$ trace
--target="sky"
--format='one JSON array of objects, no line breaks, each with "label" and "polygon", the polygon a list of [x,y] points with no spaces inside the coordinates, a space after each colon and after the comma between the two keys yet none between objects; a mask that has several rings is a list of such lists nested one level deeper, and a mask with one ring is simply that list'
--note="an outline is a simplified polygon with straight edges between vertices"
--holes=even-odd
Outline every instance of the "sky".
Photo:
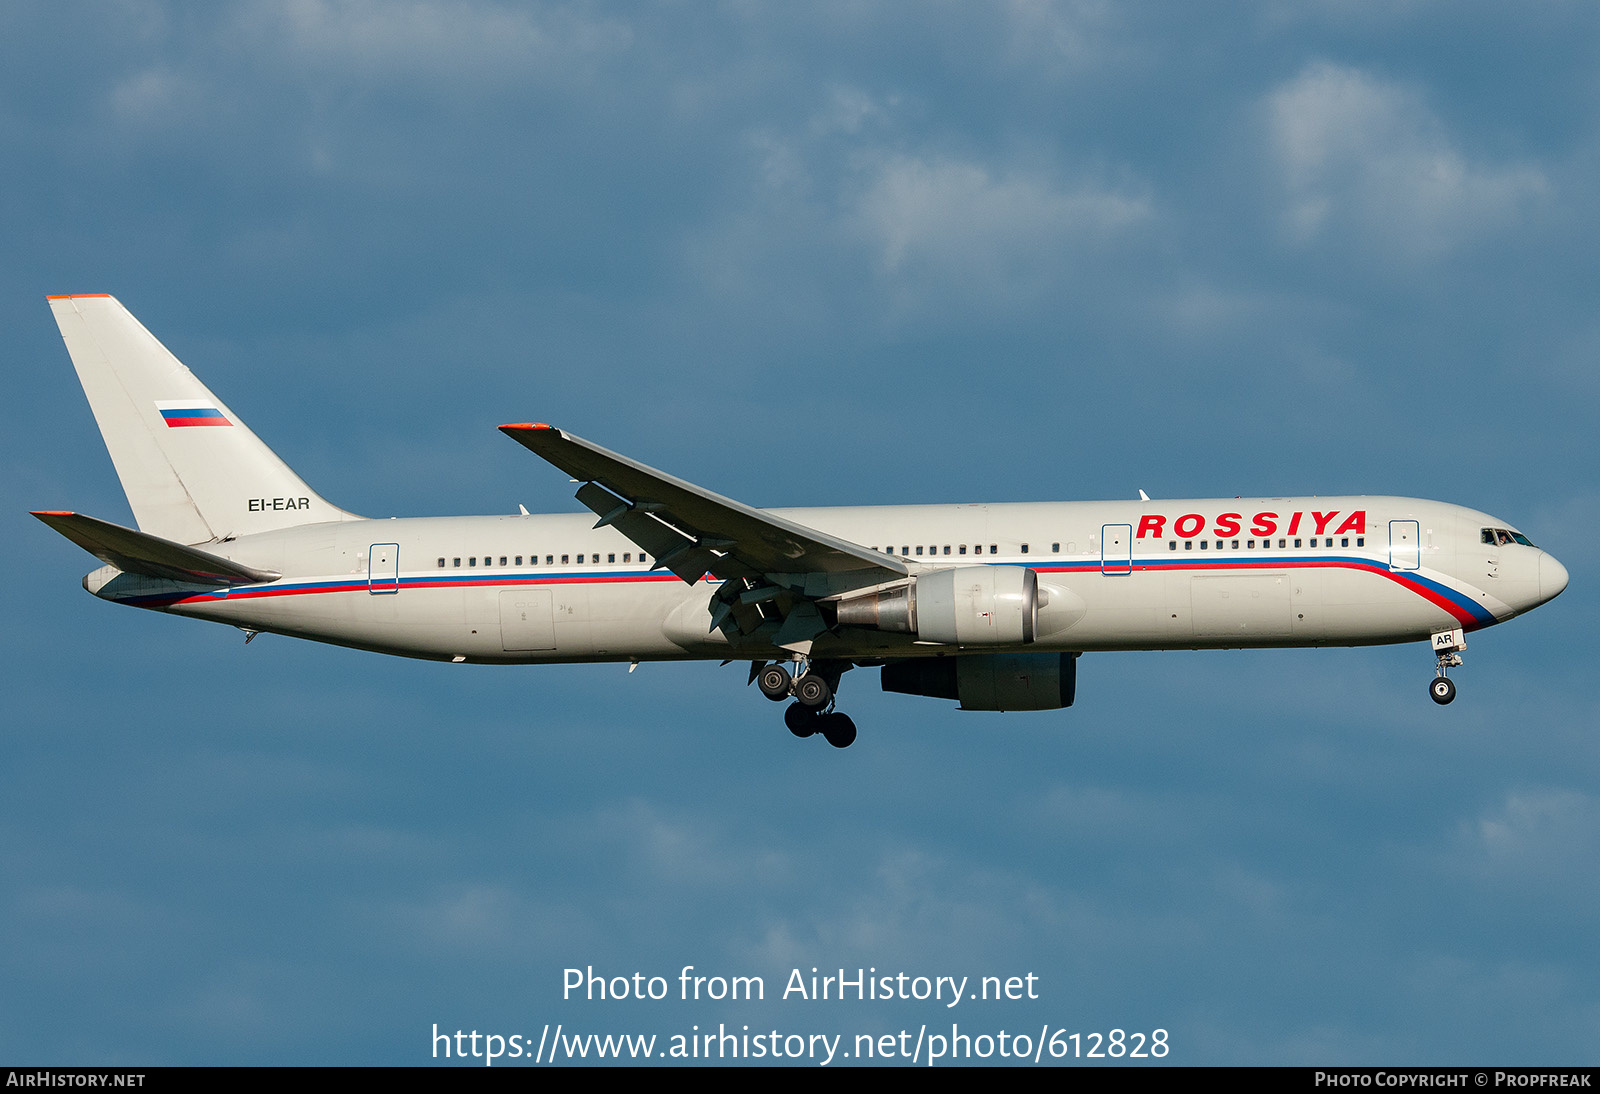
[{"label": "sky", "polygon": [[[0,816],[0,1061],[13,1064],[434,1063],[434,1029],[538,1039],[542,1031],[679,1035],[719,1028],[788,1035],[1047,1034],[1165,1033],[1166,1062],[1194,1064],[1593,1064],[1600,1039],[1600,726],[1582,620],[1596,614],[1600,477],[1592,441],[1600,388],[1600,9],[1581,3],[516,3],[463,0],[15,3],[0,6],[0,354],[14,413],[0,441],[0,515],[21,577],[3,588],[4,775]],[[1571,570],[1568,592],[1531,615],[1471,636],[1453,706],[1427,701],[1433,658],[1425,647],[1085,655],[1071,710],[993,715],[881,691],[871,670],[847,674],[839,700],[861,729],[848,751],[793,738],[736,664],[490,668],[410,662],[115,607],[78,587],[96,562],[26,514],[55,508],[132,521],[43,297],[112,292],[324,497],[365,516],[578,511],[570,482],[495,431],[503,421],[545,420],[753,506],[1400,493],[1471,505],[1521,529]],[[793,970],[822,974],[1034,978],[1036,998],[963,1003],[782,997]],[[661,1001],[563,997],[568,968],[669,984]],[[679,999],[683,970],[763,979],[763,1000]]]}]

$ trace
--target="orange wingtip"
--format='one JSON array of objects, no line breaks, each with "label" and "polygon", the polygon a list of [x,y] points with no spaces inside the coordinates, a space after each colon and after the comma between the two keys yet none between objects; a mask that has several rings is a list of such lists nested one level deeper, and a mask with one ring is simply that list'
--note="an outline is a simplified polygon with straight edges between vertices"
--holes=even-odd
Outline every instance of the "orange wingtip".
[{"label": "orange wingtip", "polygon": [[517,423],[503,425],[499,427],[502,430],[551,430],[553,427],[545,423]]},{"label": "orange wingtip", "polygon": [[81,298],[108,298],[112,294],[104,293],[93,293],[91,294],[69,294],[47,295],[47,300],[59,300]]},{"label": "orange wingtip", "polygon": [[72,511],[29,511],[37,517],[56,516],[70,516],[76,514]]}]

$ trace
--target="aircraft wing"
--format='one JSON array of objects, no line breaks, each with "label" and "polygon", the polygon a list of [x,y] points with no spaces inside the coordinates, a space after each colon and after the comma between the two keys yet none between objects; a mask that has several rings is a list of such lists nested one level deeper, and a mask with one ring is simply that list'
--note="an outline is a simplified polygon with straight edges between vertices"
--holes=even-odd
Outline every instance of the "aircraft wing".
[{"label": "aircraft wing", "polygon": [[81,514],[61,511],[36,511],[31,514],[104,562],[126,572],[190,583],[217,586],[248,584],[277,580],[282,574],[243,565],[202,550]]},{"label": "aircraft wing", "polygon": [[891,581],[909,575],[907,562],[729,499],[632,460],[542,422],[502,425],[501,431],[583,484],[576,497],[601,517],[598,526],[610,524],[657,559],[657,563],[692,584],[708,572],[725,579],[775,574],[870,574],[878,581]]}]

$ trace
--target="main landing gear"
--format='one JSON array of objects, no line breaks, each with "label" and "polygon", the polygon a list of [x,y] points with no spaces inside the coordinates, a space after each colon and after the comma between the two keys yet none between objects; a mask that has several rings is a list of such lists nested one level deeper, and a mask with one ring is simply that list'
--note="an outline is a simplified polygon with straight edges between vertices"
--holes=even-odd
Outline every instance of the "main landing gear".
[{"label": "main landing gear", "polygon": [[835,748],[847,748],[857,737],[856,725],[847,715],[833,709],[835,694],[843,669],[802,663],[802,673],[793,679],[785,665],[778,663],[761,667],[754,677],[764,696],[776,702],[795,699],[784,713],[785,724],[795,736],[804,738],[819,734]]},{"label": "main landing gear", "polygon": [[1464,630],[1458,629],[1452,631],[1436,633],[1431,638],[1432,646],[1437,656],[1435,678],[1430,682],[1429,691],[1431,699],[1439,705],[1447,705],[1455,699],[1457,690],[1454,682],[1449,679],[1447,673],[1449,668],[1462,666],[1463,661],[1459,651],[1465,649]]}]

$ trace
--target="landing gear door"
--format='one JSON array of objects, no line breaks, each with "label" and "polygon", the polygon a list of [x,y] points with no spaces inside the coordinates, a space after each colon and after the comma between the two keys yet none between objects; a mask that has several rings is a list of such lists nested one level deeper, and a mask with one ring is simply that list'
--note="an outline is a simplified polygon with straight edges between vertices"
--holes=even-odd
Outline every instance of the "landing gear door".
[{"label": "landing gear door", "polygon": [[398,544],[392,543],[371,544],[369,551],[369,594],[393,594],[399,592],[398,559]]},{"label": "landing gear door", "polygon": [[1420,529],[1419,522],[1414,520],[1393,520],[1389,522],[1390,556],[1390,570],[1415,570],[1420,568]]},{"label": "landing gear door", "polygon": [[1116,576],[1132,574],[1132,525],[1107,524],[1102,527],[1101,541],[1102,547],[1102,574]]}]

